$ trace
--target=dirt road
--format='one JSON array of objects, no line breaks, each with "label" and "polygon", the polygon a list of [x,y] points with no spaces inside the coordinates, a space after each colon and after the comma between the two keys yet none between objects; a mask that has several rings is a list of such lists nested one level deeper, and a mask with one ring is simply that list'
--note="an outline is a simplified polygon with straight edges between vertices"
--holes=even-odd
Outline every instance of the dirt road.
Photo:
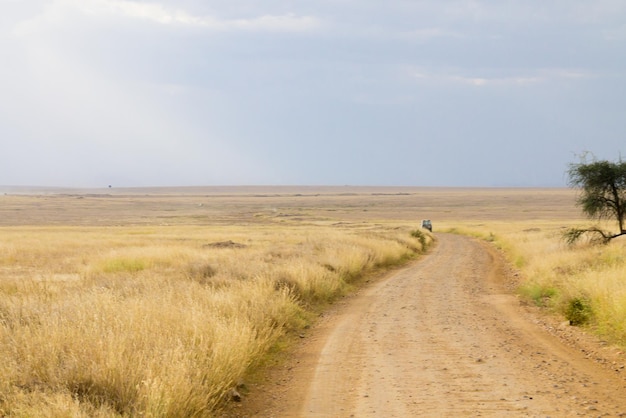
[{"label": "dirt road", "polygon": [[606,361],[602,364],[592,359],[589,351],[554,336],[533,320],[507,287],[499,256],[486,245],[464,237],[443,234],[430,255],[376,283],[348,301],[306,336],[306,342],[297,351],[295,359],[271,377],[274,381],[254,391],[239,416],[276,417],[327,417],[508,416],[553,417],[588,416],[626,416],[626,380],[622,354],[599,347],[594,353],[600,356],[611,354],[617,363]]}]

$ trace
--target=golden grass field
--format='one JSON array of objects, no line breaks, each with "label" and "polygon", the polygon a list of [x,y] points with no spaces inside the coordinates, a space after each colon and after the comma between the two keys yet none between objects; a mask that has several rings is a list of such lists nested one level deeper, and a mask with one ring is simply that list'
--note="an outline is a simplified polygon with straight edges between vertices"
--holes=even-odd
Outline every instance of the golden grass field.
[{"label": "golden grass field", "polygon": [[454,230],[487,239],[503,249],[522,276],[521,294],[559,314],[565,314],[575,299],[581,302],[588,326],[613,341],[626,344],[625,247],[619,240],[605,247],[582,245],[570,249],[560,237],[564,228],[588,223],[575,205],[575,192],[565,189],[458,189],[347,187],[217,187],[166,189],[40,190],[8,189],[0,197],[0,415],[16,417],[213,416],[232,388],[313,321],[314,314],[361,283],[361,278],[416,258],[431,235],[414,234],[423,218],[432,219],[435,233]]}]

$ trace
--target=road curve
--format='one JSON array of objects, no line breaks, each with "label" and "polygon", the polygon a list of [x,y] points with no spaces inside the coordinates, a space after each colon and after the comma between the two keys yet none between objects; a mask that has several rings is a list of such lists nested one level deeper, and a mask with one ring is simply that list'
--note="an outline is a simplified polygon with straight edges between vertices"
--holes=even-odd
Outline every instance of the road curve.
[{"label": "road curve", "polygon": [[269,399],[249,416],[266,417],[346,417],[485,416],[560,417],[583,416],[626,416],[626,381],[621,373],[601,366],[587,358],[582,352],[562,342],[528,319],[515,296],[504,289],[499,258],[489,246],[469,238],[450,234],[439,234],[438,243],[429,255],[367,288],[354,298],[316,335],[288,372],[283,373]]}]

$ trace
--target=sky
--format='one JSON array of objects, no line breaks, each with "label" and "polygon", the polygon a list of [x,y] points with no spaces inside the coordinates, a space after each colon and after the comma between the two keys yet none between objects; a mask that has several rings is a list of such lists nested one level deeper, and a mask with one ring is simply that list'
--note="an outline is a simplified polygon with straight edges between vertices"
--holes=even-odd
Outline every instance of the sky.
[{"label": "sky", "polygon": [[586,151],[601,159],[618,160],[626,150],[626,0],[247,0],[0,0],[0,185],[79,187],[108,187],[235,185],[328,185],[504,187],[558,187],[567,185],[566,168]]}]

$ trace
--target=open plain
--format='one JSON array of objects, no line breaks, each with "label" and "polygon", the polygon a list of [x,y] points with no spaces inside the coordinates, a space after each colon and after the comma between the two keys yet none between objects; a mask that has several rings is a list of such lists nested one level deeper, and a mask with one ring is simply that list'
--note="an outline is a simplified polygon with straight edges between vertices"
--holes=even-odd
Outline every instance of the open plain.
[{"label": "open plain", "polygon": [[5,226],[28,225],[84,225],[93,226],[174,224],[178,223],[199,225],[236,224],[294,218],[298,221],[315,220],[353,221],[364,222],[389,221],[419,222],[421,217],[431,217],[437,222],[448,221],[465,223],[469,221],[580,220],[580,211],[574,206],[575,194],[569,189],[439,188],[389,187],[336,187],[294,186],[272,187],[266,186],[234,187],[210,187],[165,188],[87,189],[0,188],[3,194],[0,223]]},{"label": "open plain", "polygon": [[[555,236],[561,229],[582,222],[573,191],[564,189],[452,189],[347,187],[225,187],[166,189],[79,190],[6,188],[0,196],[1,259],[0,264],[0,311],[2,347],[0,411],[9,416],[32,416],[44,411],[46,416],[236,416],[240,417],[481,416],[617,416],[626,414],[624,356],[620,346],[598,340],[590,331],[566,326],[558,316],[546,316],[515,293],[528,280],[524,257],[502,235],[532,244],[538,235]],[[248,308],[259,293],[244,295],[235,307],[225,306],[225,290],[250,288],[267,295],[267,306],[255,306],[241,318],[235,315],[242,305]],[[429,254],[411,261],[421,242],[412,235],[424,217],[433,220],[435,243]],[[198,368],[226,369],[223,381],[208,382],[207,374],[196,373]],[[227,361],[235,348],[252,339],[260,343],[248,352]],[[239,381],[242,402],[229,402],[226,396]],[[440,231],[455,230],[484,238],[490,244]],[[250,319],[261,316],[270,324],[266,332]],[[329,280],[320,287],[308,286],[322,277]],[[56,326],[56,333],[45,332],[41,325]],[[222,328],[205,328],[206,322],[216,323]],[[186,382],[202,382],[191,388]]]}]

